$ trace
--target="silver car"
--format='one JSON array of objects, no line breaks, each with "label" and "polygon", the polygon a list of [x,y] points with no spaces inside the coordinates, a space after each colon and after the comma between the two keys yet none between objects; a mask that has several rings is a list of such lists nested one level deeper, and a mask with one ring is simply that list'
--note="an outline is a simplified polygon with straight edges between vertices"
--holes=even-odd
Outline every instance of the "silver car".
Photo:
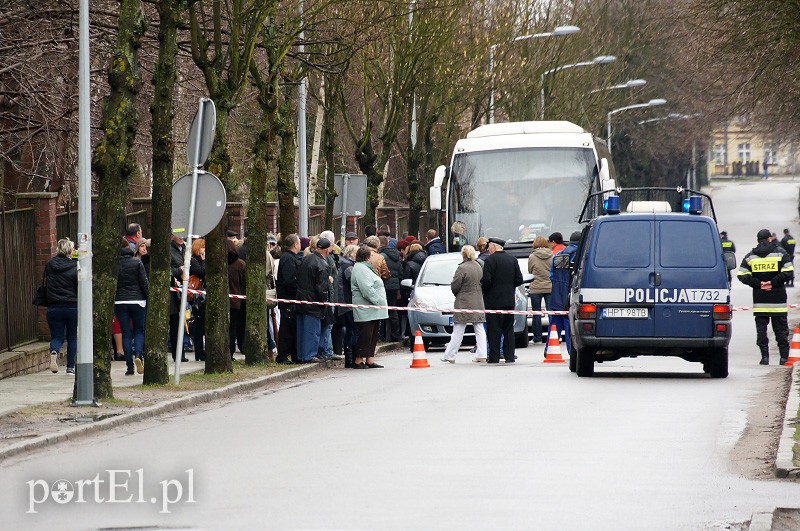
[{"label": "silver car", "polygon": [[[401,281],[403,287],[412,289],[409,302],[408,320],[413,334],[420,329],[425,348],[446,345],[450,339],[453,329],[453,309],[455,297],[450,288],[456,269],[462,261],[461,253],[448,253],[429,256],[424,263],[414,285],[410,279]],[[526,323],[526,315],[516,315],[514,326],[516,348],[526,348],[529,340]],[[524,284],[516,290],[515,310],[527,310],[528,300],[524,286],[532,280],[532,275],[523,273]],[[474,333],[471,325],[467,325],[464,342],[474,344]],[[426,312],[414,311],[412,309],[438,310]]]}]

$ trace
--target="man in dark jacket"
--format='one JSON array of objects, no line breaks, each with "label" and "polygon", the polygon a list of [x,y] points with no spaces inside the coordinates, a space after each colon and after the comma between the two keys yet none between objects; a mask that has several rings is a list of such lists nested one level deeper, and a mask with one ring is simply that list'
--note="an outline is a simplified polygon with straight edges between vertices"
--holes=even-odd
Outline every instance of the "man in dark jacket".
[{"label": "man in dark jacket", "polygon": [[[790,233],[788,227],[783,230],[784,237],[781,240],[781,245],[788,255],[793,265],[794,254],[796,243],[794,237]],[[787,286],[794,286],[793,278],[786,283]]]},{"label": "man in dark jacket", "polygon": [[[403,269],[402,256],[398,250],[389,246],[389,240],[387,236],[379,236],[381,247],[378,252],[383,255],[390,273],[390,277],[383,280],[387,301],[389,306],[397,306],[399,301],[400,283],[403,278]],[[382,321],[382,331],[380,336],[393,342],[402,341],[400,326],[400,318],[398,312],[391,309],[388,313],[388,319]]]},{"label": "man in dark jacket", "polygon": [[757,246],[744,257],[737,272],[737,279],[753,288],[753,311],[755,318],[757,337],[756,341],[761,353],[760,365],[768,365],[769,359],[768,338],[766,329],[770,319],[779,349],[781,366],[786,363],[789,352],[789,334],[787,316],[787,295],[784,284],[793,279],[793,267],[789,256],[774,238],[768,229],[762,229],[757,234]]},{"label": "man in dark jacket", "polygon": [[[329,288],[333,281],[331,276],[327,259],[331,246],[331,242],[325,238],[320,238],[314,250],[304,257],[298,269],[297,276],[297,300],[316,302],[327,302],[329,298]],[[297,350],[300,363],[326,361],[323,356],[318,355],[323,320],[326,314],[326,306],[317,304],[297,304]]]},{"label": "man in dark jacket", "polygon": [[428,230],[426,235],[427,241],[424,248],[428,256],[439,254],[443,254],[447,252],[435,229]]},{"label": "man in dark jacket", "polygon": [[[489,238],[489,249],[490,255],[485,262],[481,282],[485,306],[486,310],[515,310],[515,289],[523,283],[523,278],[517,259],[504,252],[505,241],[498,238]],[[515,357],[514,314],[495,314],[491,313],[486,315],[487,334],[489,346],[487,363],[499,363],[500,356],[501,336],[503,345],[503,353],[506,363],[514,363]]]},{"label": "man in dark jacket", "polygon": [[[297,273],[302,257],[300,250],[302,246],[298,234],[289,234],[283,239],[284,249],[280,256],[276,282],[276,291],[278,299],[296,300],[297,290]],[[278,333],[278,353],[276,363],[287,364],[300,362],[297,356],[297,333],[295,304],[280,302],[279,306],[280,314],[280,325]]]},{"label": "man in dark jacket", "polygon": [[[574,262],[581,236],[581,232],[572,232],[568,245],[553,256],[551,264],[550,278],[552,285],[549,310],[556,311],[569,311],[569,294],[572,270],[571,266]],[[567,315],[550,315],[550,324],[555,325],[559,339],[563,330],[566,352],[570,352],[569,320]],[[547,348],[547,343],[545,343],[544,355],[546,356]]]},{"label": "man in dark jacket", "polygon": [[[184,240],[180,237],[173,234],[171,237],[170,250],[172,280],[171,287],[180,287],[183,280],[184,254],[186,247]],[[172,290],[170,300],[169,333],[171,353],[173,360],[175,360],[177,348],[178,328],[181,321],[179,314],[180,304],[180,293],[173,291]],[[181,362],[189,361],[185,356],[182,356]]]}]

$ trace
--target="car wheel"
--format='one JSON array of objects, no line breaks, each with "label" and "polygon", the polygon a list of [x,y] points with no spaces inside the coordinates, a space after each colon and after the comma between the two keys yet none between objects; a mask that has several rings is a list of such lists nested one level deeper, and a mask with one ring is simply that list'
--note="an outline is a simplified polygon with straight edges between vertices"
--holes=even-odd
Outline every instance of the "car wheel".
[{"label": "car wheel", "polygon": [[576,357],[576,372],[579,377],[591,377],[594,373],[594,356],[595,350],[588,348],[582,348],[575,351]]},{"label": "car wheel", "polygon": [[726,378],[728,375],[728,348],[718,348],[713,350],[709,362],[709,373],[712,378]]},{"label": "car wheel", "polygon": [[515,334],[515,348],[519,349],[523,348],[527,348],[529,344],[529,336],[526,330],[519,334]]},{"label": "car wheel", "polygon": [[577,358],[577,348],[572,341],[569,356],[569,369],[572,373],[576,372]]}]

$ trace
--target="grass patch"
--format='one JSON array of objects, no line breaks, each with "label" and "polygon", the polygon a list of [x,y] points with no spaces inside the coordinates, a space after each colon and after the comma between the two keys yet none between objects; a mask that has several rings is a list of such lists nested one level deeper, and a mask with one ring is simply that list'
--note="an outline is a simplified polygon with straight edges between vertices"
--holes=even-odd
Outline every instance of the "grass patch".
[{"label": "grass patch", "polygon": [[115,388],[115,393],[119,392],[123,394],[128,390],[133,391],[163,392],[171,394],[214,389],[242,381],[250,380],[291,369],[292,366],[271,363],[248,366],[242,361],[237,360],[233,362],[233,372],[210,374],[202,372],[195,372],[181,375],[180,384],[175,386],[174,376],[170,376],[169,384],[162,385],[139,385],[121,388]]}]

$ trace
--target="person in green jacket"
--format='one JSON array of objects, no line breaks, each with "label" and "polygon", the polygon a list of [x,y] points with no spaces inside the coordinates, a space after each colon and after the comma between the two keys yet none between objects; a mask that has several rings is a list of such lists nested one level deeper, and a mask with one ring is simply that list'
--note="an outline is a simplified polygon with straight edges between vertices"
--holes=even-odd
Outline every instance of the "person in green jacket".
[{"label": "person in green jacket", "polygon": [[[370,247],[362,246],[356,254],[356,262],[353,268],[351,278],[352,304],[380,306],[387,306],[386,293],[382,279],[375,273],[372,265],[369,261],[372,253]],[[354,320],[359,328],[359,335],[356,347],[356,356],[354,362],[354,368],[358,369],[375,368],[384,368],[373,361],[378,338],[378,327],[381,320],[388,318],[388,310],[384,308],[354,308]]]}]

